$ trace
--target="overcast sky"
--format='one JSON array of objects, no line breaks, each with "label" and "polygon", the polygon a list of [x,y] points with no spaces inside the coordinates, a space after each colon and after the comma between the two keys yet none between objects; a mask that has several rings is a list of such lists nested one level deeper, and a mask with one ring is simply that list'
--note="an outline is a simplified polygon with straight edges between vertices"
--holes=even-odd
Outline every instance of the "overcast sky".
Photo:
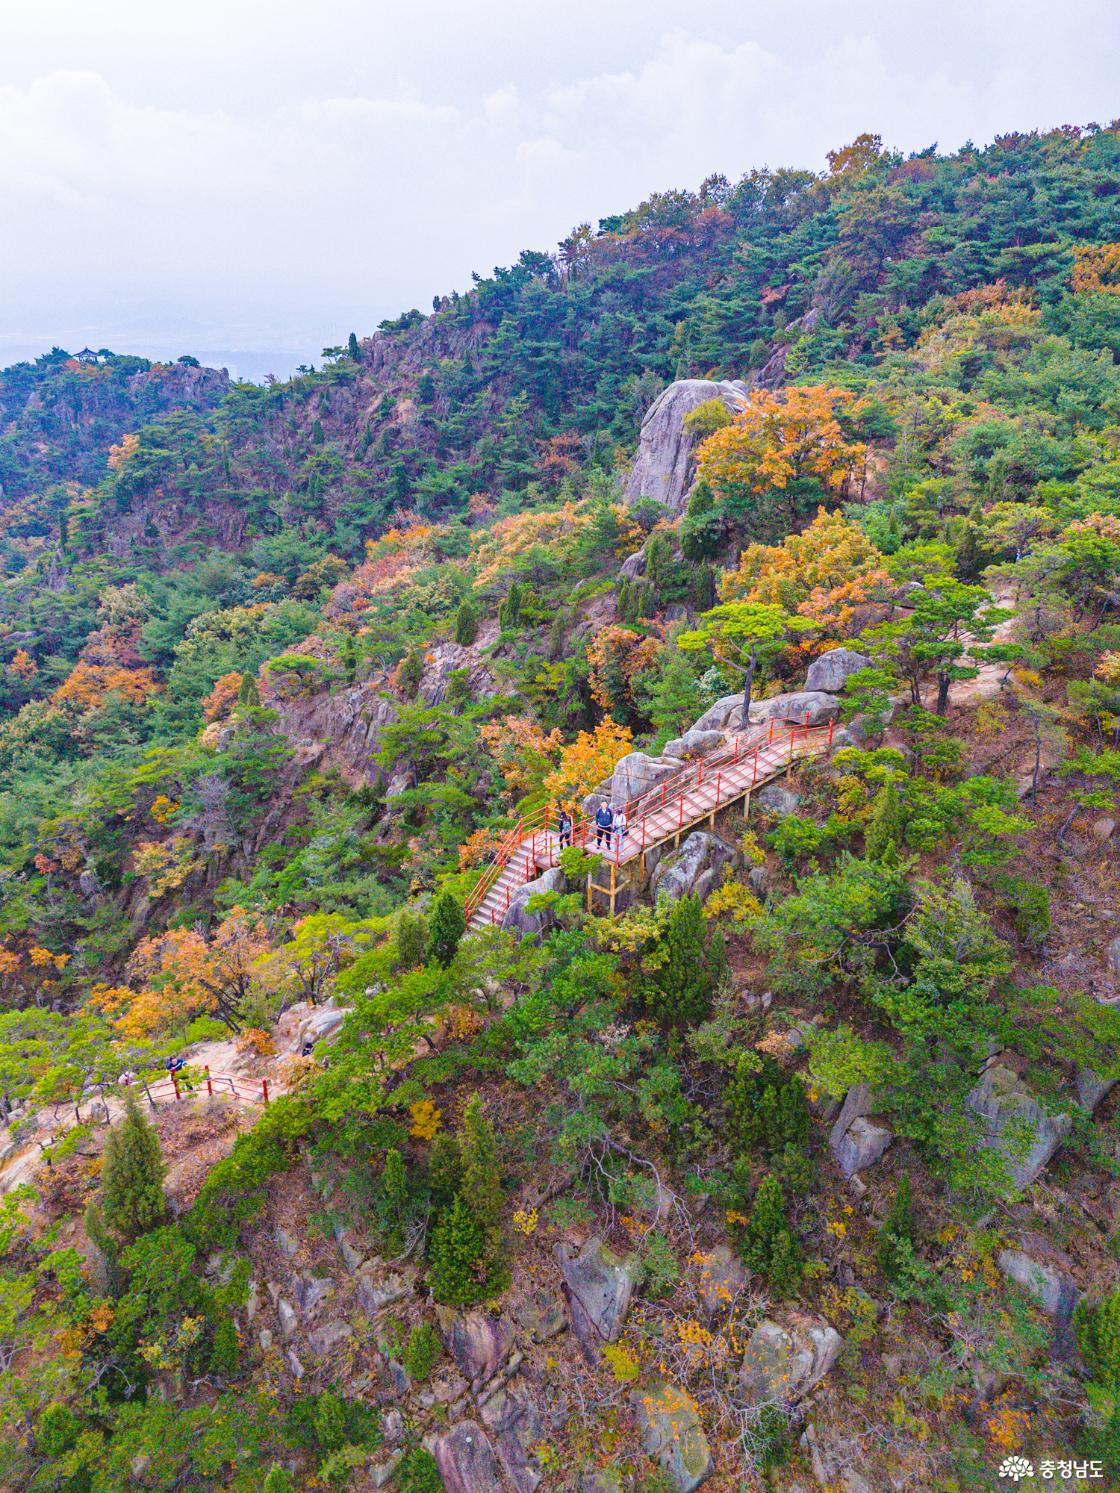
[{"label": "overcast sky", "polygon": [[735,178],[754,165],[824,167],[826,151],[869,129],[903,151],[989,141],[996,133],[1120,116],[1120,5],[1112,0],[773,0],[685,7],[680,0],[404,0],[197,0],[173,6],[146,0],[41,0],[0,12],[0,363],[61,343],[173,356],[187,350],[253,374],[287,371],[328,344],[456,287],[527,248],[551,249],[573,224],[633,206],[652,190],[695,185],[712,170]]}]

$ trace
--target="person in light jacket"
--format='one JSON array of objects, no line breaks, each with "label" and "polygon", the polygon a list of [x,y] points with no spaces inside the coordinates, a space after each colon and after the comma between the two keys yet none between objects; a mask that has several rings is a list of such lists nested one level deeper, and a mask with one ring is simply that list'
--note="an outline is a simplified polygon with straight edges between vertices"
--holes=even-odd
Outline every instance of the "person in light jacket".
[{"label": "person in light jacket", "polygon": [[617,840],[618,852],[622,851],[627,829],[627,820],[625,807],[621,806],[613,810],[612,828]]}]

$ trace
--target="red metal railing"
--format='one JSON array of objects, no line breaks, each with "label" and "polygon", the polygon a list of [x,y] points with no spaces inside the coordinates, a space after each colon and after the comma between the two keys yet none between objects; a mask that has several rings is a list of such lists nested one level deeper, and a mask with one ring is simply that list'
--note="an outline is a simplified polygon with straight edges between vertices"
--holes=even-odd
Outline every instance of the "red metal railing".
[{"label": "red metal railing", "polygon": [[244,1102],[262,1102],[266,1107],[269,1102],[269,1079],[248,1079],[230,1074],[212,1073],[206,1066],[199,1081],[198,1070],[182,1070],[147,1084],[136,1082],[129,1086],[139,1089],[153,1102],[170,1101],[195,1096],[204,1085],[208,1096],[213,1097],[215,1093],[227,1093]]},{"label": "red metal railing", "polygon": [[[751,788],[759,781],[759,765],[763,763],[763,779],[785,770],[795,760],[795,742],[826,738],[826,750],[831,750],[835,722],[813,727],[809,722],[781,722],[787,731],[776,733],[773,717],[765,727],[736,735],[717,752],[689,763],[675,774],[624,804],[628,837],[632,846],[640,830],[639,853],[645,850],[649,819],[677,807],[677,831],[693,818],[703,818],[721,807],[724,769],[752,760]],[[536,878],[538,865],[538,837],[543,836],[551,866],[557,835],[547,822],[556,823],[560,806],[546,805],[520,820],[506,835],[490,863],[484,868],[464,907],[468,925],[510,861],[524,853],[523,882]],[[689,818],[684,807],[691,792],[703,787],[706,773],[709,781],[715,769],[715,801],[703,803],[698,813]],[[571,843],[586,849],[589,837],[598,835],[593,819],[575,820],[574,814]],[[624,840],[615,831],[609,839],[616,863],[620,865]],[[741,797],[745,786],[736,783],[733,796]],[[510,903],[510,888],[506,885],[504,914]],[[654,840],[666,838],[663,825]],[[497,921],[497,909],[491,909],[491,924]]]}]

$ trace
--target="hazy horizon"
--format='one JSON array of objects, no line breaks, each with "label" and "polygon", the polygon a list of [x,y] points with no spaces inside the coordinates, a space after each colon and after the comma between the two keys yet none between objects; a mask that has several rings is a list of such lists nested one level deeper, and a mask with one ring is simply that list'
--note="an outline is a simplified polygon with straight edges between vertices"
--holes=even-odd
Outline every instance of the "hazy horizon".
[{"label": "hazy horizon", "polygon": [[1120,47],[1120,14],[1104,0],[1073,0],[1060,12],[1038,0],[949,0],[935,17],[916,4],[892,7],[856,0],[839,17],[826,0],[795,0],[778,14],[751,4],[717,19],[681,19],[669,0],[599,6],[576,0],[552,27],[508,0],[463,6],[432,0],[403,14],[383,1],[329,0],[312,14],[286,0],[201,1],[187,13],[163,14],[134,0],[115,0],[94,10],[73,0],[47,0],[35,11],[5,17],[0,75],[0,197],[6,208],[0,267],[10,297],[0,320],[0,364],[85,343],[159,358],[191,354],[253,378],[319,359],[322,347],[451,291],[529,248],[549,250],[577,223],[629,208],[653,192],[769,164],[824,169],[826,152],[869,130],[902,152],[988,143],[997,133],[1113,119],[1120,111],[1114,63]]}]

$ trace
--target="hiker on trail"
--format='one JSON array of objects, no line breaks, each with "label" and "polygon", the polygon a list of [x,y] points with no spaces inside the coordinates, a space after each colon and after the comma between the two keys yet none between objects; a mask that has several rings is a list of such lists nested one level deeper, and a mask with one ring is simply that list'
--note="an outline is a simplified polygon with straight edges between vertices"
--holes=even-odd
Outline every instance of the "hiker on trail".
[{"label": "hiker on trail", "polygon": [[184,1058],[180,1056],[167,1057],[166,1064],[169,1074],[174,1074],[183,1070],[186,1066],[186,1062]]},{"label": "hiker on trail", "polygon": [[571,846],[572,820],[566,809],[560,808],[558,818],[558,827],[559,845],[561,849]]},{"label": "hiker on trail", "polygon": [[605,836],[608,852],[611,847],[611,837],[614,820],[613,810],[606,800],[602,800],[594,818],[596,829],[596,849],[600,848]]},{"label": "hiker on trail", "polygon": [[621,852],[627,830],[627,820],[625,807],[621,806],[613,811],[612,827],[617,839],[619,852]]}]

